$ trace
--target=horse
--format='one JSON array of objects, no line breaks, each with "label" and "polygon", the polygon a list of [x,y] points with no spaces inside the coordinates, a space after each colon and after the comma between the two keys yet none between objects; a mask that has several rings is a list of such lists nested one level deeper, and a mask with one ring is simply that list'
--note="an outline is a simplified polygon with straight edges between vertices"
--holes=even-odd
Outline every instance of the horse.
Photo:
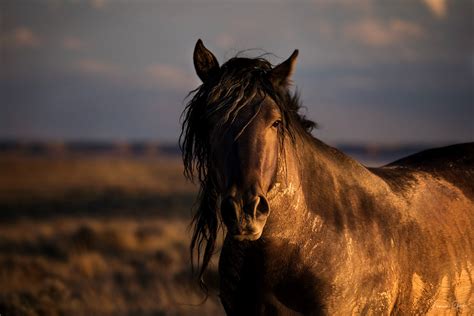
[{"label": "horse", "polygon": [[198,267],[200,282],[216,249],[219,232],[225,234],[218,265],[220,281],[220,299],[227,315],[271,315],[426,314],[465,315],[474,313],[474,142],[427,150],[396,161],[380,168],[369,168],[314,137],[310,131],[317,125],[300,113],[301,105],[297,94],[291,87],[291,76],[295,68],[298,50],[282,63],[274,66],[262,56],[256,58],[234,57],[220,66],[215,56],[198,39],[193,54],[194,67],[203,84],[189,93],[189,100],[182,114],[182,129],[180,139],[185,175],[191,180],[198,181],[200,188],[192,224],[194,228],[190,248]]}]

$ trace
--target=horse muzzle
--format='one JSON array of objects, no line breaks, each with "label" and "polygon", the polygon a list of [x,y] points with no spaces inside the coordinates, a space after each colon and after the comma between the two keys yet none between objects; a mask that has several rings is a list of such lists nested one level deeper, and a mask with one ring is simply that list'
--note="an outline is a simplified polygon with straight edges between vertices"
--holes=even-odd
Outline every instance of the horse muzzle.
[{"label": "horse muzzle", "polygon": [[252,196],[247,199],[237,198],[232,196],[228,196],[222,200],[221,209],[222,218],[229,232],[235,239],[240,241],[247,240],[253,241],[259,239],[261,236],[270,211],[269,205],[267,199],[262,195],[255,196]]}]

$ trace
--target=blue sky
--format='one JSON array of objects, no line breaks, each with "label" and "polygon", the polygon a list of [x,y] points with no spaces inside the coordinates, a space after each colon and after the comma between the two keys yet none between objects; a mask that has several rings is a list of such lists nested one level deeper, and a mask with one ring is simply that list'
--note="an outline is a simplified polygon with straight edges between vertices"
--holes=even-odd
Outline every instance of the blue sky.
[{"label": "blue sky", "polygon": [[252,57],[264,51],[275,53],[271,60],[275,64],[287,58],[296,47],[300,52],[294,82],[307,109],[306,114],[321,126],[314,135],[330,143],[350,142],[373,143],[446,143],[474,141],[474,93],[473,12],[472,1],[458,0],[354,1],[342,0],[291,1],[265,0],[255,1],[219,0],[118,1],[106,0],[81,1],[49,0],[2,0],[0,22],[0,138],[52,140],[150,140],[176,142],[179,132],[179,118],[187,92],[199,84],[192,65],[192,50],[197,39],[202,38],[206,46],[212,50],[221,63],[243,49],[256,49],[247,53]]}]

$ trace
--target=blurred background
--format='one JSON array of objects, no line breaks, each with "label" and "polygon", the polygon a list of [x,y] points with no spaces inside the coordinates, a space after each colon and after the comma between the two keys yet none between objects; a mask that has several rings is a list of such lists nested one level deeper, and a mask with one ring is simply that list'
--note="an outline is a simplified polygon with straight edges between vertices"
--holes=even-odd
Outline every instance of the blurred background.
[{"label": "blurred background", "polygon": [[212,294],[205,304],[199,305],[204,297],[192,280],[188,255],[190,211],[198,188],[184,180],[177,142],[180,129],[180,114],[185,106],[187,93],[200,85],[192,65],[192,52],[199,37],[222,63],[244,49],[252,57],[268,51],[271,63],[281,63],[297,47],[300,51],[294,82],[306,108],[306,115],[321,126],[313,135],[370,166],[377,166],[426,148],[474,140],[474,46],[473,3],[469,0],[404,0],[400,1],[344,0],[287,1],[283,0],[162,0],[121,1],[117,0],[1,0],[0,8],[0,314],[5,315],[153,315],[222,314],[215,288],[217,283],[215,263],[207,274]]}]

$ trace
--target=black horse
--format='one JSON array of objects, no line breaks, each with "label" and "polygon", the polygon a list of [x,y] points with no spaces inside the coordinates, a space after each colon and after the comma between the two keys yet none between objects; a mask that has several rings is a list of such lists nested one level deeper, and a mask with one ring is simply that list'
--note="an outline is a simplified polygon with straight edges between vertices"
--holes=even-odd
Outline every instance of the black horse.
[{"label": "black horse", "polygon": [[203,83],[194,93],[183,114],[184,120],[180,142],[187,177],[198,179],[201,186],[198,205],[195,215],[191,251],[197,251],[201,278],[214,252],[217,235],[221,228],[227,231],[219,262],[220,298],[228,315],[324,314],[337,315],[360,314],[474,314],[474,144],[464,144],[429,150],[402,159],[380,168],[367,168],[344,154],[314,138],[310,130],[316,125],[297,112],[300,108],[297,95],[290,92],[288,87],[298,52],[294,52],[288,60],[274,67],[263,58],[232,58],[220,67],[216,58],[199,40],[194,51],[195,70]]}]

